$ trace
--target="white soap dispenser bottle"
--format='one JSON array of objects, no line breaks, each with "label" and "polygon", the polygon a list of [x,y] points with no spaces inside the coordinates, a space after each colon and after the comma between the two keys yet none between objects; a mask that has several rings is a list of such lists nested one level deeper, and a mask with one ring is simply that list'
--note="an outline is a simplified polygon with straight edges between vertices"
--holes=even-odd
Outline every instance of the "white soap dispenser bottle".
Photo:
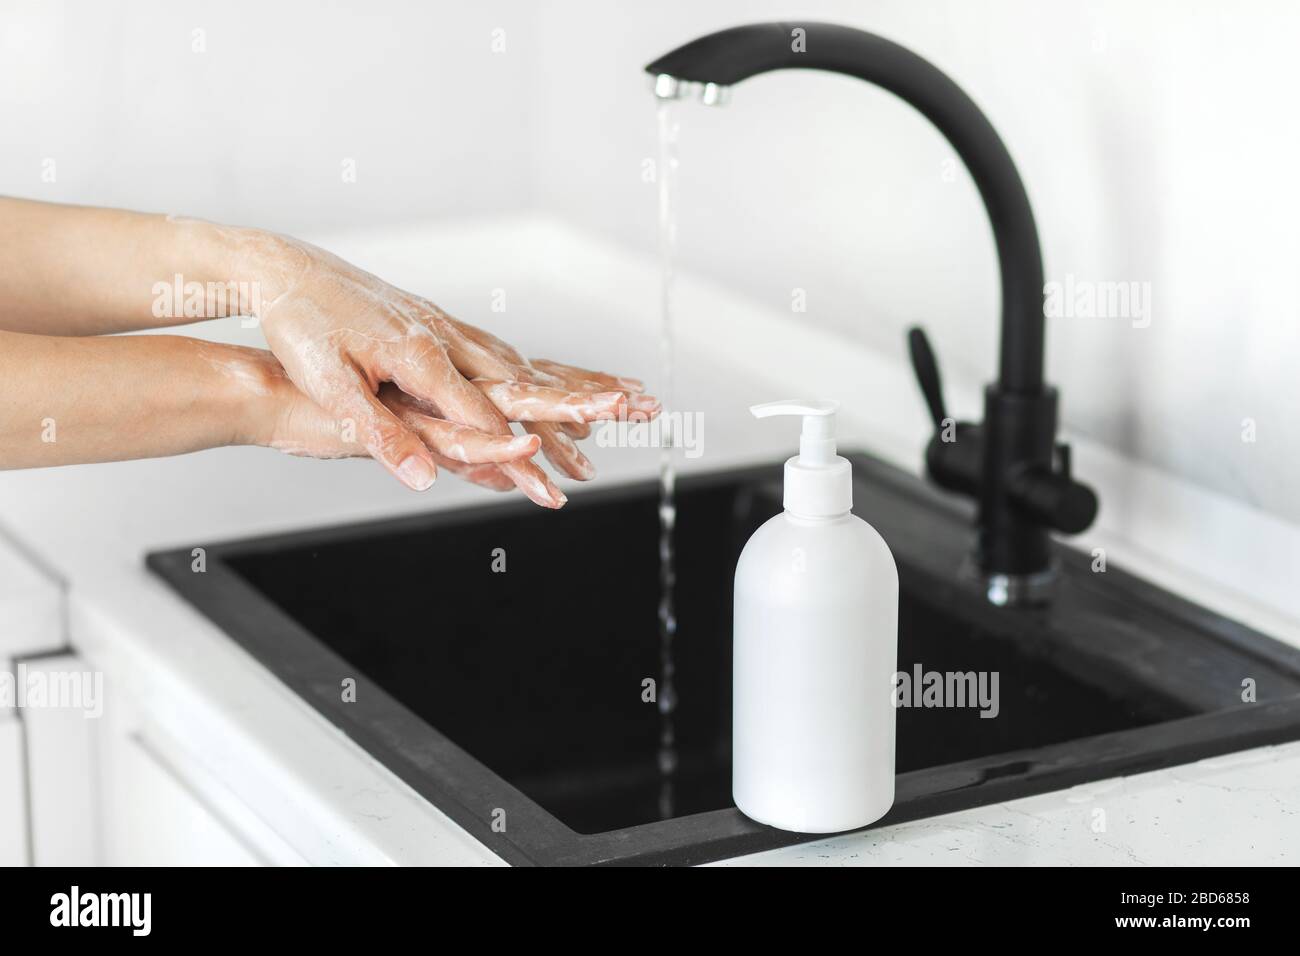
[{"label": "white soap dispenser bottle", "polygon": [[763,524],[748,541],[737,563],[734,592],[733,703],[733,799],[740,810],[755,821],[786,830],[821,834],[858,828],[881,818],[893,804],[895,760],[894,677],[897,665],[898,573],[889,547],[869,524],[852,514],[851,463],[836,454],[833,419],[838,403],[785,401],[752,406],[755,417],[802,415],[801,453],[784,464],[784,511]]}]

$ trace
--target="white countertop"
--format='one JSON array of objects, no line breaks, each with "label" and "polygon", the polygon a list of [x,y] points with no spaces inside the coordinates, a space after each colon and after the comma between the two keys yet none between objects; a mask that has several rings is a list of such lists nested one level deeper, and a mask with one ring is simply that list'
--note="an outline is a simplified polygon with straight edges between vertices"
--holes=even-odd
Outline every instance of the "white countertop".
[{"label": "white countertop", "polygon": [[[137,736],[203,781],[206,798],[278,834],[285,847],[271,862],[356,863],[494,863],[498,859],[347,739],[145,569],[142,556],[150,550],[483,502],[496,497],[445,475],[425,496],[407,492],[369,461],[316,462],[258,449],[221,449],[171,459],[0,473],[0,531],[66,583],[68,639],[107,676],[108,706],[130,710]],[[1300,854],[1300,744],[1276,747],[757,855],[729,863],[1293,863]],[[658,381],[656,266],[544,220],[504,220],[406,229],[323,240],[335,251],[501,335],[531,354],[605,367]],[[709,469],[788,454],[792,434],[749,419],[747,404],[838,385],[845,446],[864,447],[915,472],[926,433],[926,419],[905,367],[760,310],[722,289],[685,279],[680,286],[678,407],[705,412],[704,455],[684,468]],[[1076,472],[1099,486],[1104,514],[1083,545],[1105,547],[1116,563],[1283,639],[1300,644],[1300,601],[1291,579],[1300,564],[1300,529],[1076,442]],[[657,465],[656,450],[589,448],[601,485],[647,477]],[[261,344],[259,334],[230,319],[190,330],[223,340]],[[976,414],[975,383],[956,383],[950,403],[959,415]],[[506,312],[489,309],[496,289],[506,291]]]}]

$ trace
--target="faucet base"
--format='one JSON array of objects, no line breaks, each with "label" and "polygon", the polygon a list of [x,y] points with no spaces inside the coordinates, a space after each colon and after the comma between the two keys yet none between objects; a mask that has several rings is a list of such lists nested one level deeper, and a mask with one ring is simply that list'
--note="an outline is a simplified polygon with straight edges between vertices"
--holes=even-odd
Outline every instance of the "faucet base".
[{"label": "faucet base", "polygon": [[963,562],[960,572],[962,578],[976,583],[990,604],[1000,607],[1029,607],[1042,606],[1050,603],[1055,591],[1060,572],[1060,562],[1052,557],[1047,568],[1035,572],[1023,574],[990,573],[980,568],[973,554]]}]

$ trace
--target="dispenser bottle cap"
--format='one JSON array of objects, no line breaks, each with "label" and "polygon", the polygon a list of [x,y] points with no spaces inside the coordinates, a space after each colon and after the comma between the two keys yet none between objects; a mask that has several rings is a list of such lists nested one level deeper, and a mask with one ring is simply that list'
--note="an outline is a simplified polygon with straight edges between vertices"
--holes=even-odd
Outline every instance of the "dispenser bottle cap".
[{"label": "dispenser bottle cap", "polygon": [[757,418],[802,415],[800,454],[786,461],[783,506],[793,514],[805,517],[831,517],[849,512],[852,505],[852,478],[850,462],[836,454],[835,419],[838,402],[826,400],[820,401],[785,400],[751,406],[750,411]]}]

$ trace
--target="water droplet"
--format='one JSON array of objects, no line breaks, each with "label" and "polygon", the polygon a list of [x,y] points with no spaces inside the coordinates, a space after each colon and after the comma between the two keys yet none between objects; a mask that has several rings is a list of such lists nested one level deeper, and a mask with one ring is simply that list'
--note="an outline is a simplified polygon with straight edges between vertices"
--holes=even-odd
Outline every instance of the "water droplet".
[{"label": "water droplet", "polygon": [[676,771],[678,764],[678,758],[675,749],[662,749],[659,753],[659,768],[661,773],[665,775],[671,775]]}]

